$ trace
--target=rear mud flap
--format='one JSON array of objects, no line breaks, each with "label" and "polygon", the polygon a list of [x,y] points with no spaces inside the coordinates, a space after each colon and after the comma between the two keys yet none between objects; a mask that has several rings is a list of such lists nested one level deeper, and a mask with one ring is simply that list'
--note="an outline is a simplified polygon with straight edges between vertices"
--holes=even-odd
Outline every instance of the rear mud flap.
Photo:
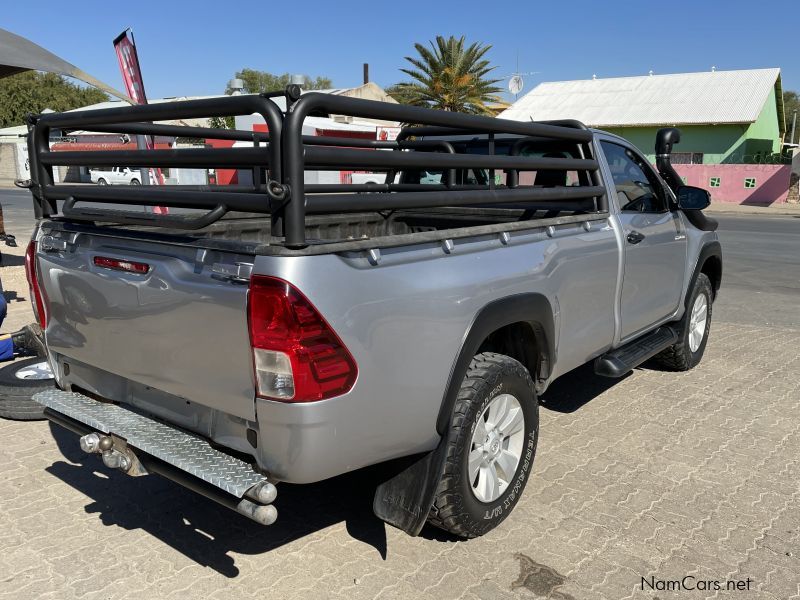
[{"label": "rear mud flap", "polygon": [[373,503],[373,510],[376,516],[412,536],[417,536],[425,525],[436,494],[436,490],[443,474],[448,439],[442,438],[436,449],[419,457],[394,477],[379,485],[376,491]]}]

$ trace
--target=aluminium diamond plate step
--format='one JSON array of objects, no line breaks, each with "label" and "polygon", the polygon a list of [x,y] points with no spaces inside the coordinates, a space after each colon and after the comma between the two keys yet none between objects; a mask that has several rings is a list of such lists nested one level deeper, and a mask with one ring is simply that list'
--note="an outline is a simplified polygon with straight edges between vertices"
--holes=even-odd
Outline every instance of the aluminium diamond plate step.
[{"label": "aluminium diamond plate step", "polygon": [[32,399],[47,408],[80,422],[95,430],[108,434],[113,433],[132,446],[233,495],[240,499],[252,487],[267,480],[266,476],[254,471],[251,465],[213,448],[204,439],[113,404],[100,402],[80,394],[53,389],[36,393]]}]

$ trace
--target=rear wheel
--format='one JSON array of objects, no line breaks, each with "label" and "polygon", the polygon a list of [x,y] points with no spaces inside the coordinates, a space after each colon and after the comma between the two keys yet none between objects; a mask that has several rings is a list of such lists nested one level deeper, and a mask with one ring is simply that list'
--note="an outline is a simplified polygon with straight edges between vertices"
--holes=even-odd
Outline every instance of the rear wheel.
[{"label": "rear wheel", "polygon": [[713,294],[711,282],[705,274],[700,273],[696,281],[684,315],[680,322],[679,329],[679,341],[656,356],[656,360],[666,368],[677,371],[686,371],[697,365],[702,358],[706,347],[711,322]]},{"label": "rear wheel", "polygon": [[54,380],[52,372],[47,361],[40,356],[16,361],[0,369],[0,417],[18,420],[35,420],[44,418],[43,407],[31,399],[33,395],[41,391],[53,388]]},{"label": "rear wheel", "polygon": [[107,183],[106,179],[102,178],[99,178],[97,182],[98,185],[107,185]]},{"label": "rear wheel", "polygon": [[138,179],[134,178],[135,179],[131,179],[130,184],[131,185],[140,185],[140,181]]},{"label": "rear wheel", "polygon": [[523,365],[508,356],[492,353],[482,353],[473,358],[459,392],[453,412],[444,473],[438,487],[429,520],[434,525],[460,537],[471,538],[483,535],[497,526],[510,514],[520,497],[531,471],[538,438],[538,406],[532,379]]}]

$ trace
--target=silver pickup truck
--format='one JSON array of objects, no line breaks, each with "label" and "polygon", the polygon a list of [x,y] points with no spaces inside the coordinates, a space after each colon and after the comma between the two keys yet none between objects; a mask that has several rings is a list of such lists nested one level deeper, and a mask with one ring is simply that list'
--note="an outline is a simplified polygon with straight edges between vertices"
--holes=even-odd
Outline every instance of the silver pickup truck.
[{"label": "silver pickup truck", "polygon": [[[628,141],[574,122],[518,122],[312,93],[291,88],[279,93],[31,117],[29,122],[34,204],[39,222],[26,256],[32,295],[58,388],[36,395],[51,420],[79,434],[81,447],[131,475],[161,474],[265,525],[275,521],[278,482],[309,483],[382,462],[388,475],[375,492],[374,511],[381,518],[415,536],[427,521],[462,538],[482,535],[503,521],[517,503],[533,468],[539,427],[537,398],[555,379],[592,360],[599,375],[619,378],[650,358],[675,371],[693,368],[703,357],[722,268],[716,224],[700,212],[710,203],[707,191],[684,186],[668,161],[679,130],[659,131],[657,170]],[[240,184],[230,186],[98,187],[53,183],[53,165],[240,168]],[[236,140],[237,147],[110,152],[51,152],[48,143],[51,128]],[[306,116],[340,114],[410,123],[394,141],[303,136]],[[260,113],[270,134],[152,124],[158,120]],[[385,183],[306,184],[305,170],[372,170],[385,173]],[[172,207],[168,216],[146,210],[155,205]],[[273,99],[280,94],[289,108],[283,112]]]}]

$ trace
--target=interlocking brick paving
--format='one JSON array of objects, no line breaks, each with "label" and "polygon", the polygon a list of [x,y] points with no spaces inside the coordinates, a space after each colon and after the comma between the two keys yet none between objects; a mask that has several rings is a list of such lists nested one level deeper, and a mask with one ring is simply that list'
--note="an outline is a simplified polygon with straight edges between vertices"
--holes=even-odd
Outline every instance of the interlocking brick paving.
[{"label": "interlocking brick paving", "polygon": [[[426,527],[421,537],[411,538],[373,518],[370,508],[375,475],[370,469],[311,486],[279,485],[278,523],[267,529],[155,476],[134,479],[106,469],[98,459],[81,453],[74,435],[55,429],[46,423],[0,422],[0,598],[149,598],[421,598],[551,598],[557,600],[648,598],[800,598],[800,357],[800,331],[715,322],[704,362],[683,375],[644,368],[619,381],[597,378],[587,367],[553,386],[544,397],[540,444],[533,476],[513,515],[485,538],[463,542]],[[688,576],[688,584],[703,587],[702,581],[745,581],[750,577],[750,591],[703,589],[682,592],[642,590],[642,577],[661,587]]]}]

